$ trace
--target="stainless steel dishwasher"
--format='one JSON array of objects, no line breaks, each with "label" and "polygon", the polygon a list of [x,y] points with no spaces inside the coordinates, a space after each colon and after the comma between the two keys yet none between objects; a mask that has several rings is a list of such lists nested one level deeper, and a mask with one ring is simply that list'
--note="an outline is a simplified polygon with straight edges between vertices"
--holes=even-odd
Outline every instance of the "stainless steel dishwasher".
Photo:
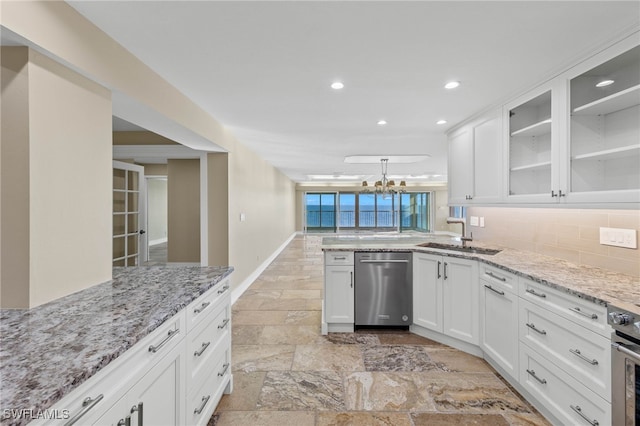
[{"label": "stainless steel dishwasher", "polygon": [[412,252],[355,252],[355,326],[409,326],[412,322]]}]

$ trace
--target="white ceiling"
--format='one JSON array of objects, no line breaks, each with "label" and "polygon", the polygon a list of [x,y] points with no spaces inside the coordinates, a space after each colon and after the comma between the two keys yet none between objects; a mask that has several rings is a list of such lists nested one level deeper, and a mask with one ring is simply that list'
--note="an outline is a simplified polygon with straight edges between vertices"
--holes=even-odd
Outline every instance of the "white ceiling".
[{"label": "white ceiling", "polygon": [[[497,104],[555,74],[640,21],[640,2],[636,1],[534,1],[463,2],[457,1],[326,1],[322,2],[300,1],[68,1],[71,5],[230,129],[238,139],[295,181],[309,181],[308,175],[336,174],[378,176],[380,164],[346,164],[344,156],[368,154],[431,154],[427,160],[411,164],[389,164],[389,174],[446,174],[446,129],[492,104]],[[455,90],[444,90],[443,85],[453,79],[463,83]],[[329,87],[333,80],[341,80],[346,87],[338,92]],[[447,119],[448,125],[435,125],[438,119]],[[389,122],[385,127],[376,124],[381,118]]]}]

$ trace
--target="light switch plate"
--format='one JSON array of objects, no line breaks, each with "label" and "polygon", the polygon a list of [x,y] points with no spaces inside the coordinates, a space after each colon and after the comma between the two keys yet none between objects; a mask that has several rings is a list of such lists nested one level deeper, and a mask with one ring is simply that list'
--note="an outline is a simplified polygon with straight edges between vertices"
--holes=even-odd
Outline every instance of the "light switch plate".
[{"label": "light switch plate", "polygon": [[484,217],[480,217],[480,227],[485,227],[485,219]]},{"label": "light switch plate", "polygon": [[600,244],[628,248],[637,248],[637,233],[635,229],[608,228],[602,227],[600,229]]},{"label": "light switch plate", "polygon": [[479,218],[476,216],[470,216],[470,226],[479,226]]},{"label": "light switch plate", "polygon": [[240,221],[243,222],[246,220],[246,214],[244,213],[240,213]]}]

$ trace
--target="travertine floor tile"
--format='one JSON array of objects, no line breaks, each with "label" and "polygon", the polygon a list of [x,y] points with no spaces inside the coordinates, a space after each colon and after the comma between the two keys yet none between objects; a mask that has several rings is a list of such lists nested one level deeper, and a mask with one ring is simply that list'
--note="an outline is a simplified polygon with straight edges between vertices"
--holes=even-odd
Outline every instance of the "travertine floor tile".
[{"label": "travertine floor tile", "polygon": [[317,421],[316,426],[412,426],[408,413],[397,413],[389,412],[385,413],[375,412],[319,412],[317,416]]},{"label": "travertine floor tile", "polygon": [[494,371],[490,365],[481,358],[465,353],[443,345],[439,348],[425,348],[425,350],[429,355],[432,360],[440,365],[444,370],[453,372],[486,373],[491,373]]},{"label": "travertine floor tile", "polygon": [[208,426],[281,426],[285,425],[298,426],[314,426],[315,422],[315,413],[307,411],[227,411],[213,416],[218,418],[214,421],[210,422]]},{"label": "travertine floor tile", "polygon": [[284,299],[280,298],[282,299],[266,300],[261,304],[260,309],[264,310],[283,311],[300,310],[302,306],[306,306],[306,299]]},{"label": "travertine floor tile", "polygon": [[342,376],[334,372],[272,372],[267,373],[258,403],[258,409],[281,410],[321,410],[344,411],[344,406]]},{"label": "travertine floor tile", "polygon": [[257,344],[267,345],[276,344],[280,344],[301,345],[314,343],[317,341],[320,330],[317,325],[303,325],[299,326],[295,325],[282,325],[276,326],[271,325],[267,326],[264,326],[262,333],[256,341]]},{"label": "travertine floor tile", "polygon": [[363,411],[401,411],[405,412],[418,411],[435,411],[435,404],[428,394],[417,385],[412,376],[418,373],[376,372],[356,372],[345,377],[345,403],[348,410]]},{"label": "travertine floor tile", "polygon": [[256,325],[241,325],[233,324],[232,329],[232,345],[251,345],[256,344],[259,337],[262,333],[264,326]]},{"label": "travertine floor tile", "polygon": [[415,413],[411,415],[415,426],[450,426],[454,425],[493,426],[509,426],[509,424],[500,414],[454,414],[432,413]]},{"label": "travertine floor tile", "polygon": [[512,412],[508,413],[502,414],[511,426],[550,426],[552,425],[541,416],[536,413],[515,413]]},{"label": "travertine floor tile", "polygon": [[437,347],[446,347],[445,345],[409,332],[397,332],[393,333],[379,333],[378,336],[381,344],[386,345],[423,345]]},{"label": "travertine floor tile", "polygon": [[296,325],[314,325],[319,326],[321,322],[321,312],[315,311],[299,310],[301,311],[288,311],[287,316],[285,320],[285,324]]},{"label": "travertine floor tile", "polygon": [[295,346],[291,345],[234,345],[232,349],[232,367],[233,371],[242,371],[246,372],[263,371],[275,371],[290,370],[292,365]]},{"label": "travertine floor tile", "polygon": [[342,344],[351,345],[355,344],[368,345],[380,345],[380,340],[376,334],[350,333],[329,333],[325,336],[322,337],[326,342],[334,344]]},{"label": "travertine floor tile", "polygon": [[288,312],[275,310],[274,311],[264,310],[244,310],[233,313],[232,322],[235,325],[279,325],[284,324]]},{"label": "travertine floor tile", "polygon": [[296,347],[292,369],[296,371],[364,371],[364,367],[361,350],[358,346],[350,345],[329,345],[321,344],[319,345],[300,345]]},{"label": "travertine floor tile", "polygon": [[318,290],[283,290],[281,298],[284,299],[321,299],[321,292],[318,288]]},{"label": "travertine floor tile", "polygon": [[232,393],[223,395],[223,396],[216,411],[252,411],[257,409],[257,404],[263,384],[266,372],[255,372],[247,373],[236,371],[233,375],[234,380]]},{"label": "travertine floor tile", "polygon": [[363,346],[362,348],[364,363],[366,371],[399,371],[418,372],[435,370],[439,367],[432,361],[424,350],[422,346],[400,345],[379,345],[377,346]]}]

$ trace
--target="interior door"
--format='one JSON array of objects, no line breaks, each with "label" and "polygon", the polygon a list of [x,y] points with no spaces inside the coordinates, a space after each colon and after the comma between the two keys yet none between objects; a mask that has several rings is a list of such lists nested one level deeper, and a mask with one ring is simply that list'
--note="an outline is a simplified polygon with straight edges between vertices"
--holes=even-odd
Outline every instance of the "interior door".
[{"label": "interior door", "polygon": [[144,178],[144,167],[132,164],[117,161],[113,161],[113,266],[138,266],[147,261],[148,254],[147,237],[145,229],[146,221],[146,186]]}]

